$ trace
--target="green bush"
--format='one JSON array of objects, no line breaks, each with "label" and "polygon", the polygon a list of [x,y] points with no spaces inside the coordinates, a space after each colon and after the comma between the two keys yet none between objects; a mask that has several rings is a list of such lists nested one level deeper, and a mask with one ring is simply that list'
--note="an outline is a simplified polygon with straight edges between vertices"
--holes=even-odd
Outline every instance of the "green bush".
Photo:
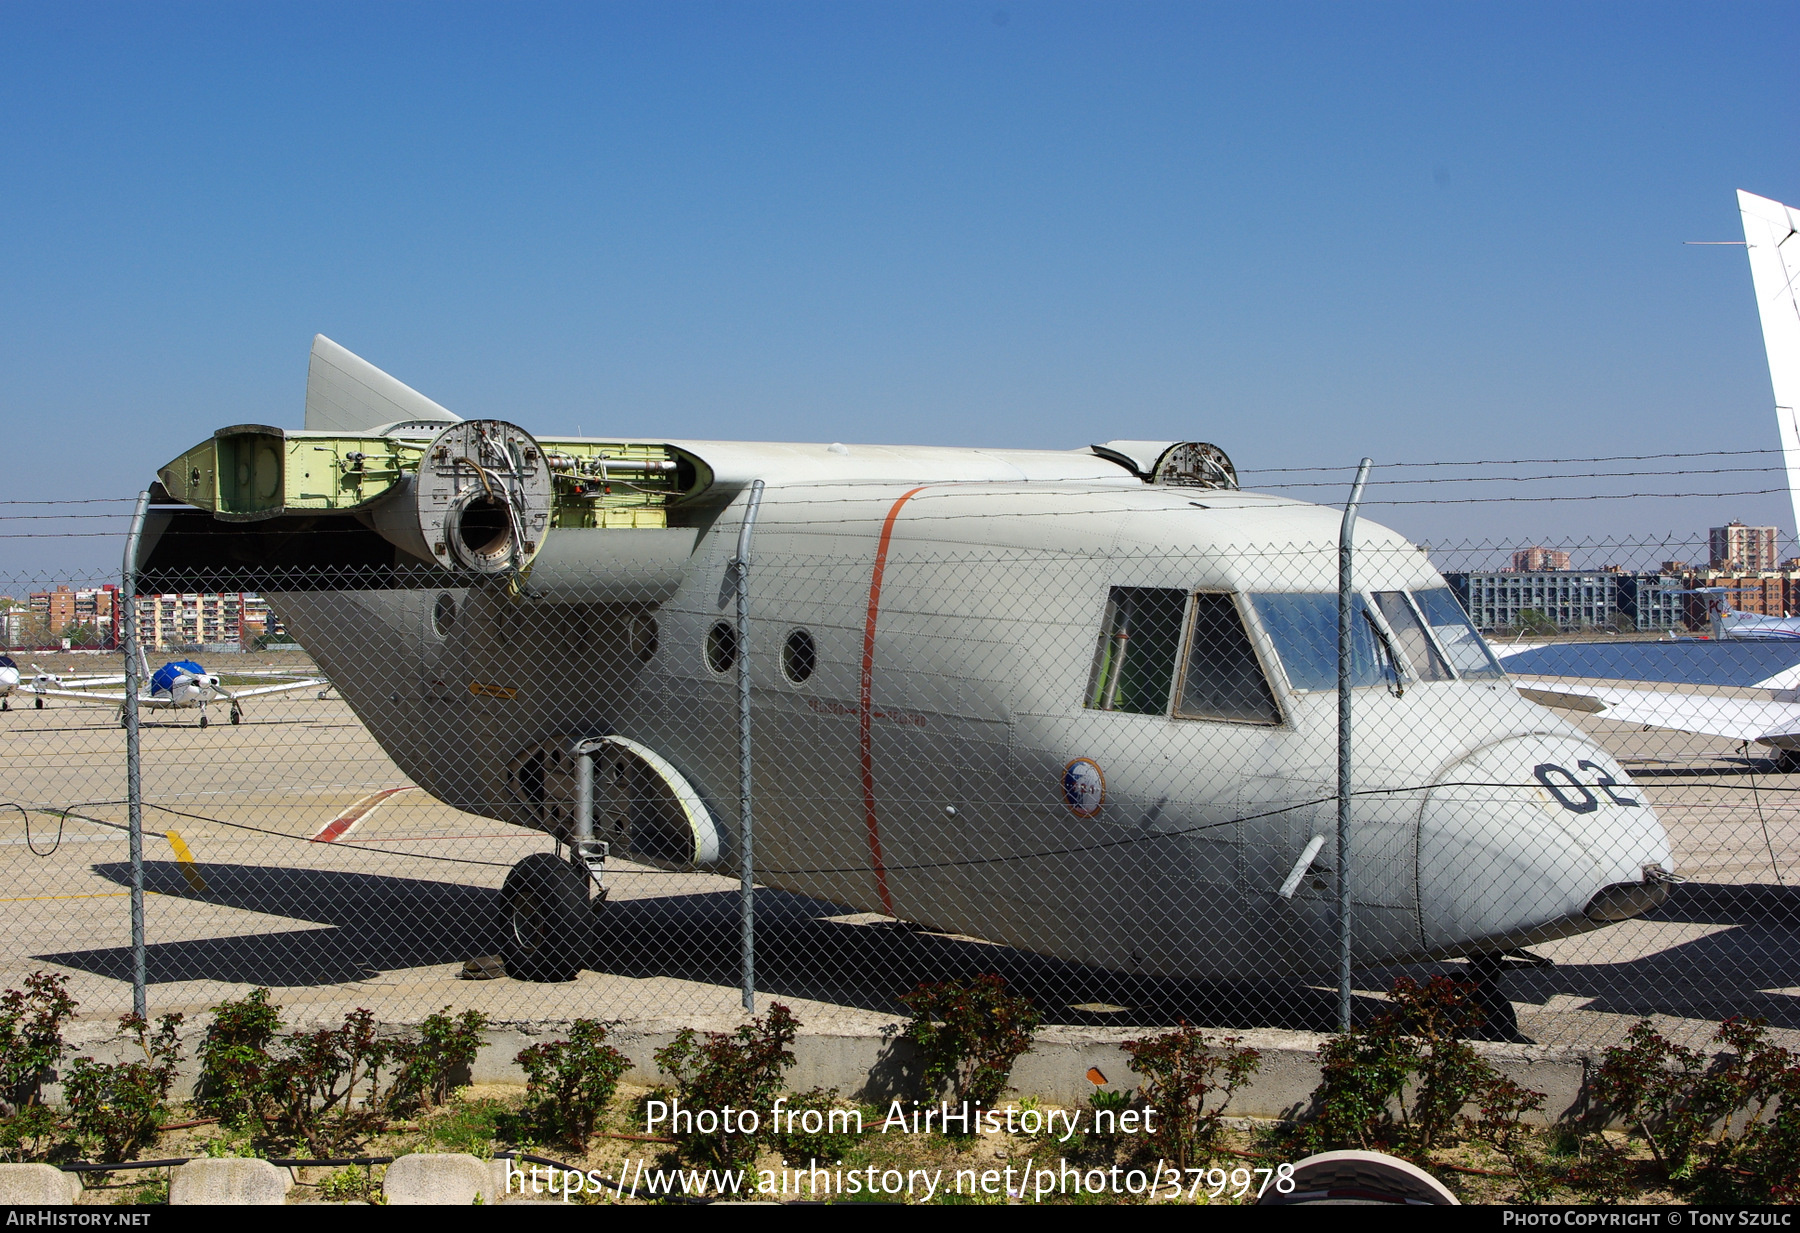
[{"label": "green bush", "polygon": [[1607,1050],[1588,1087],[1599,1112],[1625,1121],[1646,1143],[1669,1182],[1710,1202],[1790,1202],[1800,1197],[1800,1056],[1769,1041],[1764,1020],[1733,1017],[1722,1021],[1712,1040],[1723,1048],[1711,1055],[1667,1041],[1646,1019],[1633,1027],[1625,1043]]},{"label": "green bush", "polygon": [[1209,1161],[1216,1151],[1224,1110],[1237,1089],[1261,1067],[1260,1052],[1241,1046],[1243,1038],[1227,1036],[1211,1042],[1201,1030],[1183,1024],[1173,1032],[1123,1043],[1134,1070],[1144,1079],[1139,1099],[1156,1114],[1148,1137],[1161,1156],[1183,1170],[1192,1163]]},{"label": "green bush", "polygon": [[[861,1124],[860,1110],[840,1097],[838,1089],[815,1088],[787,1098],[777,1118],[772,1102],[768,1140],[787,1162],[803,1165],[810,1161],[837,1161],[854,1149],[860,1140],[855,1128]],[[812,1112],[818,1112],[817,1125],[809,1129]],[[833,1113],[839,1114],[834,1122]]]},{"label": "green bush", "polygon": [[448,1101],[455,1078],[466,1073],[478,1053],[487,1023],[486,1015],[471,1009],[452,1019],[448,1006],[424,1019],[417,1039],[397,1041],[388,1046],[394,1069],[387,1095],[388,1109],[394,1116],[409,1117],[426,1107],[440,1105]]},{"label": "green bush", "polygon": [[1349,1148],[1389,1150],[1422,1158],[1436,1148],[1452,1146],[1472,1124],[1462,1113],[1472,1102],[1483,1109],[1479,1132],[1503,1147],[1514,1143],[1522,1114],[1540,1106],[1544,1096],[1513,1084],[1487,1064],[1467,1042],[1468,1033],[1481,1025],[1486,1015],[1475,1001],[1473,985],[1440,976],[1422,984],[1403,977],[1391,987],[1389,1008],[1365,1031],[1336,1035],[1320,1049],[1323,1081],[1314,1094],[1315,1117],[1298,1132],[1298,1145],[1313,1151]]},{"label": "green bush", "polygon": [[227,1126],[243,1125],[257,1113],[257,1094],[266,1079],[271,1060],[268,1048],[282,1026],[279,1007],[268,1004],[270,990],[258,987],[243,999],[225,1001],[213,1008],[213,1019],[197,1051],[200,1068],[192,1104],[199,1113],[218,1118]]},{"label": "green bush", "polygon": [[66,991],[67,976],[40,971],[27,975],[25,991],[9,989],[0,995],[0,1101],[5,1103],[0,1113],[10,1116],[22,1108],[42,1103],[42,1084],[52,1075],[65,1050],[61,1032],[79,1005]]},{"label": "green bush", "polygon": [[264,1138],[283,1143],[302,1143],[317,1156],[330,1156],[385,1128],[387,1119],[380,1089],[380,1071],[388,1056],[388,1045],[378,1038],[374,1016],[368,1009],[358,1008],[346,1014],[341,1027],[288,1035],[266,1069],[253,1097],[256,1118]]},{"label": "green bush", "polygon": [[88,1056],[74,1058],[63,1084],[72,1126],[78,1135],[96,1146],[106,1162],[131,1161],[140,1149],[154,1140],[167,1114],[166,1100],[181,1057],[179,1029],[183,1017],[179,1014],[161,1015],[154,1035],[143,1018],[134,1014],[121,1017],[121,1029],[134,1035],[145,1060],[113,1064],[98,1063]]},{"label": "green bush", "polygon": [[962,980],[921,984],[899,999],[913,1014],[902,1035],[918,1047],[924,1059],[924,1097],[935,1098],[948,1084],[958,1102],[967,1101],[991,1108],[1005,1091],[1014,1062],[1029,1049],[1042,1018],[1029,1000],[1009,992],[1000,976],[990,974]]},{"label": "green bush", "polygon": [[771,1130],[771,1108],[782,1090],[784,1073],[795,1061],[790,1047],[797,1037],[799,1022],[784,1004],[774,1003],[765,1017],[755,1018],[729,1035],[682,1029],[672,1043],[654,1054],[657,1065],[677,1081],[673,1097],[685,1111],[754,1111],[757,1115],[755,1133],[726,1133],[721,1127],[712,1132],[671,1130],[685,1158],[727,1167],[753,1160],[758,1142],[768,1141]]},{"label": "green bush", "polygon": [[515,1057],[528,1079],[522,1127],[529,1134],[585,1149],[614,1094],[619,1079],[631,1065],[628,1057],[605,1042],[609,1028],[597,1020],[583,1019],[571,1023],[568,1040],[543,1043],[529,1047]]}]

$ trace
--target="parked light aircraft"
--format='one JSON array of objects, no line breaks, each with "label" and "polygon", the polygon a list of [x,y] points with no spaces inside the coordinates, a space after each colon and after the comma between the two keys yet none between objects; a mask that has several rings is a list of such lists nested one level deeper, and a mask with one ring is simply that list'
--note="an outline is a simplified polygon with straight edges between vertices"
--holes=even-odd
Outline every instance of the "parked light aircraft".
[{"label": "parked light aircraft", "polygon": [[124,680],[120,675],[67,678],[48,672],[33,663],[34,675],[28,679],[22,677],[20,668],[10,656],[0,654],[0,711],[10,710],[10,702],[14,693],[34,696],[36,709],[44,709],[43,698],[52,691],[66,687],[112,684]]},{"label": "parked light aircraft", "polygon": [[[1239,489],[1228,457],[1206,443],[1118,441],[1071,452],[537,437],[510,422],[458,418],[321,335],[310,359],[305,430],[229,426],[161,468],[141,571],[158,588],[255,587],[306,646],[374,737],[414,782],[457,808],[550,833],[570,857],[528,856],[505,880],[511,974],[551,980],[573,976],[592,883],[611,854],[670,868],[735,869],[739,761],[732,561],[740,532],[752,535],[749,652],[760,883],[1101,968],[1191,979],[1256,979],[1331,969],[1335,870],[1323,840],[1334,825],[1337,511]],[[1366,520],[1358,527],[1356,819],[1357,960],[1492,954],[1637,915],[1663,901],[1674,871],[1664,827],[1611,755],[1514,690],[1421,550]],[[579,757],[600,763],[586,791]]]},{"label": "parked light aircraft", "polygon": [[[248,689],[225,690],[218,675],[210,673],[198,662],[191,660],[169,661],[152,673],[146,661],[143,665],[143,678],[147,683],[138,693],[138,707],[149,709],[198,709],[200,728],[208,727],[207,705],[223,701],[229,703],[229,721],[234,725],[242,722],[241,700],[249,697],[273,694],[321,686],[325,683],[320,677],[306,677]],[[81,703],[114,706],[122,709],[127,695],[122,692],[104,692],[92,686],[120,682],[123,678],[115,676],[87,682],[65,682],[56,687],[37,687],[34,691],[41,697],[57,697]]]}]

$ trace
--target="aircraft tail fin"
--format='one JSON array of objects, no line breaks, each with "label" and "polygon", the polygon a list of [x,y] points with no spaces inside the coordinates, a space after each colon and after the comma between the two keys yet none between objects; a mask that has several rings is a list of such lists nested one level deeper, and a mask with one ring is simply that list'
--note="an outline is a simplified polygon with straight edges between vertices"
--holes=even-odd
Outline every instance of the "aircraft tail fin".
[{"label": "aircraft tail fin", "polygon": [[456,423],[461,418],[324,336],[315,335],[309,364],[304,427],[309,430],[354,432],[399,422]]},{"label": "aircraft tail fin", "polygon": [[1738,198],[1776,405],[1777,419],[1797,528],[1800,532],[1800,211],[1778,202],[1739,190]]}]

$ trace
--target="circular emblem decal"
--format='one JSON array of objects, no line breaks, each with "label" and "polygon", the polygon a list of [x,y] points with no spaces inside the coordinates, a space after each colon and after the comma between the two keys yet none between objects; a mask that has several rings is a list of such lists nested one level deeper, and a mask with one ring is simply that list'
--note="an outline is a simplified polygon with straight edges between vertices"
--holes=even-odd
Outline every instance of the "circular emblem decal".
[{"label": "circular emblem decal", "polygon": [[1068,763],[1063,773],[1062,784],[1065,802],[1078,817],[1092,817],[1100,812],[1105,799],[1105,784],[1103,772],[1096,762],[1088,758],[1078,758]]}]

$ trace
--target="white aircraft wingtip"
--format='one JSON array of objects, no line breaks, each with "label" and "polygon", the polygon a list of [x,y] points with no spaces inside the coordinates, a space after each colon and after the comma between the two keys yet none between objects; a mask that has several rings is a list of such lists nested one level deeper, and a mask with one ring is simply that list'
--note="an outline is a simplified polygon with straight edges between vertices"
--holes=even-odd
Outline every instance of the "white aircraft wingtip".
[{"label": "white aircraft wingtip", "polygon": [[420,420],[454,423],[461,418],[320,333],[314,337],[309,364],[304,427],[309,430],[354,432],[399,421]]}]

